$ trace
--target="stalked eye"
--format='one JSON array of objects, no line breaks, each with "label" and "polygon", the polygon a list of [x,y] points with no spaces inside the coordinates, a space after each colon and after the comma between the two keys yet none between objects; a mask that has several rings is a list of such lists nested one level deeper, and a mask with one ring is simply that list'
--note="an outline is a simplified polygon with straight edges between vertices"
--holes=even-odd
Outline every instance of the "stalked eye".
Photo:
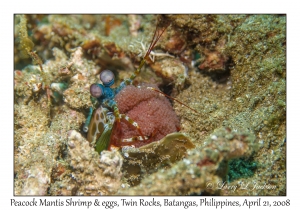
[{"label": "stalked eye", "polygon": [[101,72],[100,75],[100,79],[102,82],[104,86],[109,87],[114,84],[114,77],[115,77],[112,71],[108,70],[105,70]]},{"label": "stalked eye", "polygon": [[93,97],[99,98],[103,93],[102,88],[97,84],[95,83],[91,85],[90,88],[90,92]]}]

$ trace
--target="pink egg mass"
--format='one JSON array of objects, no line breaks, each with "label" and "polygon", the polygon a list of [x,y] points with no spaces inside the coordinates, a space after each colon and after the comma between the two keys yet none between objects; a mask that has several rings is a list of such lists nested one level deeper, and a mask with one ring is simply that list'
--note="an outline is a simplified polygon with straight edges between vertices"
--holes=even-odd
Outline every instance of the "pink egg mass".
[{"label": "pink egg mass", "polygon": [[148,84],[144,84],[144,85],[137,87],[130,85],[126,87],[119,93],[117,95],[115,99],[121,114],[126,114],[130,118],[137,123],[141,130],[143,135],[148,139],[146,141],[142,140],[122,141],[124,139],[128,139],[141,136],[136,128],[123,120],[114,129],[111,139],[111,143],[115,146],[133,145],[137,147],[156,141],[160,140],[168,134],[178,131],[180,128],[180,122],[169,101],[166,97],[154,91],[147,88],[150,87],[158,88]]}]

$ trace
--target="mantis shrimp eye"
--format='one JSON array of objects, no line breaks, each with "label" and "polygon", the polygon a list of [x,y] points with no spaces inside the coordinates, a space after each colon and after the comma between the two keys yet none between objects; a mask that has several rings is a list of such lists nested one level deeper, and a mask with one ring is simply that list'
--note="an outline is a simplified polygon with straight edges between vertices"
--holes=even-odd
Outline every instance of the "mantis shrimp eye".
[{"label": "mantis shrimp eye", "polygon": [[109,87],[114,84],[114,77],[115,77],[112,71],[108,70],[105,70],[101,72],[100,75],[100,79],[102,82],[104,86]]},{"label": "mantis shrimp eye", "polygon": [[90,87],[90,92],[93,97],[99,98],[103,93],[102,88],[98,85],[94,83],[94,85],[93,83]]}]

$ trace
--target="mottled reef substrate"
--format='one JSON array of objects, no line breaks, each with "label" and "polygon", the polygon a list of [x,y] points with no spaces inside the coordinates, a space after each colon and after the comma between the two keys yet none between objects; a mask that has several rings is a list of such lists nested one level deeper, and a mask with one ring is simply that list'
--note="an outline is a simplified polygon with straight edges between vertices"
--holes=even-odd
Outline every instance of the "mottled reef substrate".
[{"label": "mottled reef substrate", "polygon": [[[89,87],[92,83],[99,82],[98,73],[105,68],[111,68],[117,75],[117,84],[123,79],[129,77],[139,62],[138,54],[143,52],[141,43],[148,44],[155,27],[155,18],[151,15],[138,15],[134,16],[120,15],[112,16],[74,15],[70,16],[50,15],[26,15],[28,31],[34,45],[30,44],[42,61],[43,74],[37,64],[31,65],[31,59],[24,57],[24,51],[19,50],[19,32],[24,33],[24,29],[15,29],[14,116],[14,155],[15,195],[110,195],[114,194],[135,195],[286,195],[286,15],[169,15],[162,17],[172,22],[155,49],[155,63],[148,63],[134,84],[145,82],[157,85],[176,98],[199,112],[198,114],[174,101],[173,106],[180,120],[181,132],[186,133],[197,147],[188,151],[183,159],[174,163],[168,163],[146,173],[141,181],[130,187],[124,176],[125,172],[122,168],[125,156],[119,152],[105,152],[99,156],[88,144],[82,130],[82,126],[86,118],[90,101]],[[265,184],[276,186],[275,189],[240,190],[208,189],[206,184],[227,181],[228,161],[242,157],[258,164],[252,176],[233,180],[230,185],[238,185],[242,182],[256,183],[261,186]],[[46,86],[52,90],[50,106]],[[14,24],[19,25],[20,17],[16,16]],[[136,23],[140,24],[138,29],[134,27]]]}]

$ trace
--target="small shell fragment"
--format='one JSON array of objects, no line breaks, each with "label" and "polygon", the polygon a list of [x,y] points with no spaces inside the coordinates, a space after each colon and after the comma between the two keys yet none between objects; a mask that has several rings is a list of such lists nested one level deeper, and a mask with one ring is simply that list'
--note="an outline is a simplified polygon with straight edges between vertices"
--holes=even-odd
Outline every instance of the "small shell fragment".
[{"label": "small shell fragment", "polygon": [[158,141],[154,142],[138,148],[130,147],[126,147],[126,149],[122,149],[122,153],[124,157],[124,165],[123,169],[126,171],[125,175],[131,185],[135,185],[139,183],[139,182],[145,174],[150,173],[162,167],[180,160],[186,156],[187,150],[196,147],[189,138],[189,137],[182,133],[176,132],[177,133],[172,133],[166,136],[162,139]]}]

